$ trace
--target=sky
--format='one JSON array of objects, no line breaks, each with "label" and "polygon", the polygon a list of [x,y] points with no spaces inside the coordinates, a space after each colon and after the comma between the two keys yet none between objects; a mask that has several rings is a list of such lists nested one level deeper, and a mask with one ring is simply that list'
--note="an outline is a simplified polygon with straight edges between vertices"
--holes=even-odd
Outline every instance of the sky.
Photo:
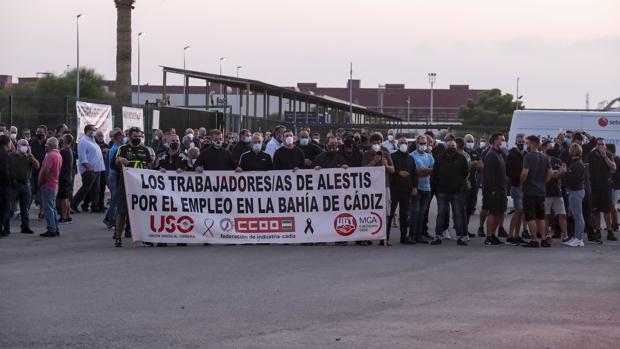
[{"label": "sky", "polygon": [[[600,101],[613,99],[620,96],[620,1],[616,0],[466,0],[322,0],[306,1],[294,0],[228,1],[196,0],[137,0],[133,14],[133,82],[137,84],[137,32],[147,33],[141,39],[141,83],[161,85],[162,81],[161,65],[183,67],[183,46],[192,46],[187,52],[187,69],[219,73],[219,57],[226,57],[222,69],[225,75],[236,75],[236,66],[242,66],[240,76],[284,86],[293,86],[298,82],[317,82],[319,86],[344,87],[349,76],[349,62],[353,62],[354,78],[362,80],[362,87],[375,87],[379,84],[402,83],[411,88],[429,88],[428,72],[437,72],[436,88],[447,88],[451,84],[468,84],[472,88],[496,88],[515,94],[517,76],[520,80],[519,92],[528,108],[585,108],[586,93],[590,94],[590,107],[595,108]],[[0,0],[0,32],[4,34],[1,41],[0,74],[34,77],[37,72],[61,73],[76,65],[76,14],[86,13],[80,20],[80,65],[93,68],[107,79],[115,79],[116,10],[113,0]],[[168,82],[182,84],[179,77]]]}]

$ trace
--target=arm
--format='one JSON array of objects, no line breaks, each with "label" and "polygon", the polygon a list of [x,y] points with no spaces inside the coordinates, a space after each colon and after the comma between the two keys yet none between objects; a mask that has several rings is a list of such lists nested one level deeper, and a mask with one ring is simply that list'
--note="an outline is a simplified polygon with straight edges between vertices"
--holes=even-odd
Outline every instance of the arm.
[{"label": "arm", "polygon": [[92,166],[88,163],[87,156],[87,146],[81,142],[87,142],[88,140],[83,139],[78,145],[77,150],[78,148],[78,156],[80,164],[84,167],[86,171],[91,171],[93,170]]},{"label": "arm", "polygon": [[389,153],[387,155],[384,151],[383,153],[383,162],[388,174],[392,174],[395,173],[395,168],[393,162]]},{"label": "arm", "polygon": [[526,180],[529,173],[529,169],[525,168],[523,168],[520,175],[520,187],[522,188]]},{"label": "arm", "polygon": [[39,169],[40,165],[39,161],[30,153],[29,156],[29,158],[31,162],[32,167],[36,170]]},{"label": "arm", "polygon": [[607,153],[603,154],[602,155],[602,156],[606,164],[609,168],[612,173],[613,173],[617,170],[615,162],[607,156]]}]

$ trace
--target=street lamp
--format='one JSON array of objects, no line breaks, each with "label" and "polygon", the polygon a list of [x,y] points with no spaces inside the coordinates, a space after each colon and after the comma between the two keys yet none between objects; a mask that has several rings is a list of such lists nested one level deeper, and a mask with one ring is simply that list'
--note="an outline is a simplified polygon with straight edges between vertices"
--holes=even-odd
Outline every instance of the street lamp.
[{"label": "street lamp", "polygon": [[[222,66],[223,62],[225,59],[225,57],[220,57],[219,60],[219,75],[222,76]],[[219,94],[222,95],[222,83],[220,82],[219,90]]]},{"label": "street lamp", "polygon": [[[236,69],[236,77],[239,78],[239,70],[243,67],[241,66],[237,66]],[[221,76],[221,73],[220,74]]]},{"label": "street lamp", "polygon": [[76,97],[79,101],[80,95],[80,74],[79,53],[79,19],[85,15],[84,13],[79,13],[81,14],[76,15],[76,33],[77,43],[76,62],[77,60],[76,67],[77,65],[76,74]]},{"label": "street lamp", "polygon": [[[237,90],[238,95],[240,100],[239,105],[240,106],[239,115],[243,114],[242,113],[243,99],[241,95],[241,91],[239,87]],[[236,74],[237,80],[239,77],[239,72],[242,67],[240,65],[236,67]]]},{"label": "street lamp", "polygon": [[408,96],[406,101],[407,105],[407,121],[410,122],[410,105],[411,99],[410,101],[410,96]]},{"label": "street lamp", "polygon": [[[190,45],[186,45],[183,49],[183,69],[185,74],[186,66],[186,52],[189,48],[190,50]],[[184,75],[183,90],[184,100],[187,101],[186,95],[187,89],[187,80],[186,75]],[[187,103],[185,103],[185,106],[187,106]]]},{"label": "street lamp", "polygon": [[146,34],[145,32],[139,32],[137,42],[138,40],[137,50],[138,48],[138,77],[137,96],[137,104],[140,104],[140,94],[141,90],[140,77],[141,70],[140,65],[141,67],[140,44],[140,37]]},{"label": "street lamp", "polygon": [[433,110],[434,106],[433,102],[434,92],[434,84],[436,81],[436,73],[428,73],[429,80],[430,86],[431,84],[430,103],[430,118],[429,123],[432,124],[433,122]]}]

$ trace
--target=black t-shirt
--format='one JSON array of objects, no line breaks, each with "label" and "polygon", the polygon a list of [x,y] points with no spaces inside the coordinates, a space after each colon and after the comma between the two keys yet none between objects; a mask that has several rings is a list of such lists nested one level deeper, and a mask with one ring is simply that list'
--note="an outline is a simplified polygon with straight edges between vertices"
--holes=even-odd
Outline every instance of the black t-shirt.
[{"label": "black t-shirt", "polygon": [[499,151],[492,147],[486,154],[484,158],[483,181],[483,190],[490,192],[498,191],[503,192],[506,190],[506,181],[505,168],[506,166],[503,152]]},{"label": "black t-shirt", "polygon": [[159,154],[156,159],[156,165],[154,169],[158,170],[162,169],[173,171],[180,169],[184,171],[187,170],[188,164],[188,157],[185,152],[178,151],[176,154],[170,155],[168,151]]},{"label": "black t-shirt", "polygon": [[315,158],[314,163],[315,166],[319,166],[322,168],[337,168],[343,166],[341,165],[346,165],[346,160],[343,155],[339,152],[326,151],[320,154]]},{"label": "black t-shirt", "polygon": [[[40,164],[42,163],[45,157],[46,153],[45,147],[46,141],[46,139],[42,140],[41,144],[38,139],[36,138],[35,138],[30,141],[31,152],[34,157],[38,160]],[[36,172],[38,173],[38,169]]]},{"label": "black t-shirt", "polygon": [[121,170],[120,166],[117,166],[116,163],[117,158],[121,157],[127,159],[128,161],[127,167],[144,169],[148,169],[148,164],[152,161],[150,150],[144,146],[140,145],[134,147],[128,144],[122,144],[118,149],[114,155],[111,164],[112,169],[116,170],[119,175],[117,176],[119,185],[124,186],[123,176],[121,174]]},{"label": "black t-shirt", "polygon": [[307,145],[303,146],[298,143],[297,141],[296,146],[300,148],[304,153],[305,158],[310,160],[314,162],[317,155],[321,154],[323,151],[319,146],[311,142]]},{"label": "black t-shirt", "polygon": [[612,189],[616,190],[620,189],[620,157],[614,155],[613,158],[614,162],[616,165],[616,171],[611,175]]},{"label": "black t-shirt", "polygon": [[[561,190],[561,178],[553,178],[548,182],[546,184],[546,197],[562,197]],[[555,171],[559,170],[562,164],[562,162],[559,158],[555,157],[550,157],[549,162],[552,170]]]},{"label": "black t-shirt", "polygon": [[[601,155],[598,150],[593,150],[595,151],[590,152],[588,158],[588,162],[590,178],[590,184],[592,189],[609,189],[610,172],[611,172],[609,167]],[[607,152],[606,155],[609,159],[613,159],[611,153]]]},{"label": "black t-shirt", "polygon": [[223,170],[234,170],[235,164],[232,155],[229,151],[222,148],[218,149],[217,150],[214,146],[210,146],[203,150],[195,163],[195,167],[201,166],[205,170],[209,171],[210,170],[222,171]]},{"label": "black t-shirt", "polygon": [[567,190],[575,191],[579,190],[584,189],[584,184],[585,178],[586,168],[584,164],[581,159],[571,161],[568,167],[567,171],[563,178],[563,182]]},{"label": "black t-shirt", "polygon": [[301,169],[304,168],[304,162],[305,158],[304,154],[302,150],[296,146],[290,149],[283,146],[277,150],[274,155],[273,162],[273,170],[284,170],[297,168]]},{"label": "black t-shirt", "polygon": [[62,166],[60,172],[59,179],[59,183],[68,184],[72,183],[73,177],[73,167],[72,169],[73,161],[73,152],[71,148],[64,148],[60,150],[60,154],[62,158]]},{"label": "black t-shirt", "polygon": [[363,157],[362,153],[358,148],[357,146],[353,146],[352,151],[351,153],[347,153],[344,148],[344,147],[338,151],[341,154],[345,160],[346,164],[350,167],[361,167],[362,165],[362,157]]},{"label": "black t-shirt", "polygon": [[239,163],[239,167],[245,171],[268,171],[272,169],[272,161],[271,156],[263,151],[257,153],[253,151],[247,151],[241,155]]}]

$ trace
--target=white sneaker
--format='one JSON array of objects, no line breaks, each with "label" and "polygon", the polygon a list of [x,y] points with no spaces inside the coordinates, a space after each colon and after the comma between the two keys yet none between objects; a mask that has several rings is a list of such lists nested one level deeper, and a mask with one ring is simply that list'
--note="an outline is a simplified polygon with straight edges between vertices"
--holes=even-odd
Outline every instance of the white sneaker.
[{"label": "white sneaker", "polygon": [[584,244],[583,240],[578,239],[574,238],[567,243],[568,246],[573,247],[584,247]]},{"label": "white sneaker", "polygon": [[584,247],[585,245],[582,239],[575,239],[576,248],[577,247]]},{"label": "white sneaker", "polygon": [[565,242],[562,243],[567,246],[572,246],[572,245],[576,239],[577,238],[572,237],[574,238],[572,238],[569,240]]},{"label": "white sneaker", "polygon": [[452,240],[452,236],[450,234],[449,230],[445,230],[442,235],[442,239],[445,240]]}]

